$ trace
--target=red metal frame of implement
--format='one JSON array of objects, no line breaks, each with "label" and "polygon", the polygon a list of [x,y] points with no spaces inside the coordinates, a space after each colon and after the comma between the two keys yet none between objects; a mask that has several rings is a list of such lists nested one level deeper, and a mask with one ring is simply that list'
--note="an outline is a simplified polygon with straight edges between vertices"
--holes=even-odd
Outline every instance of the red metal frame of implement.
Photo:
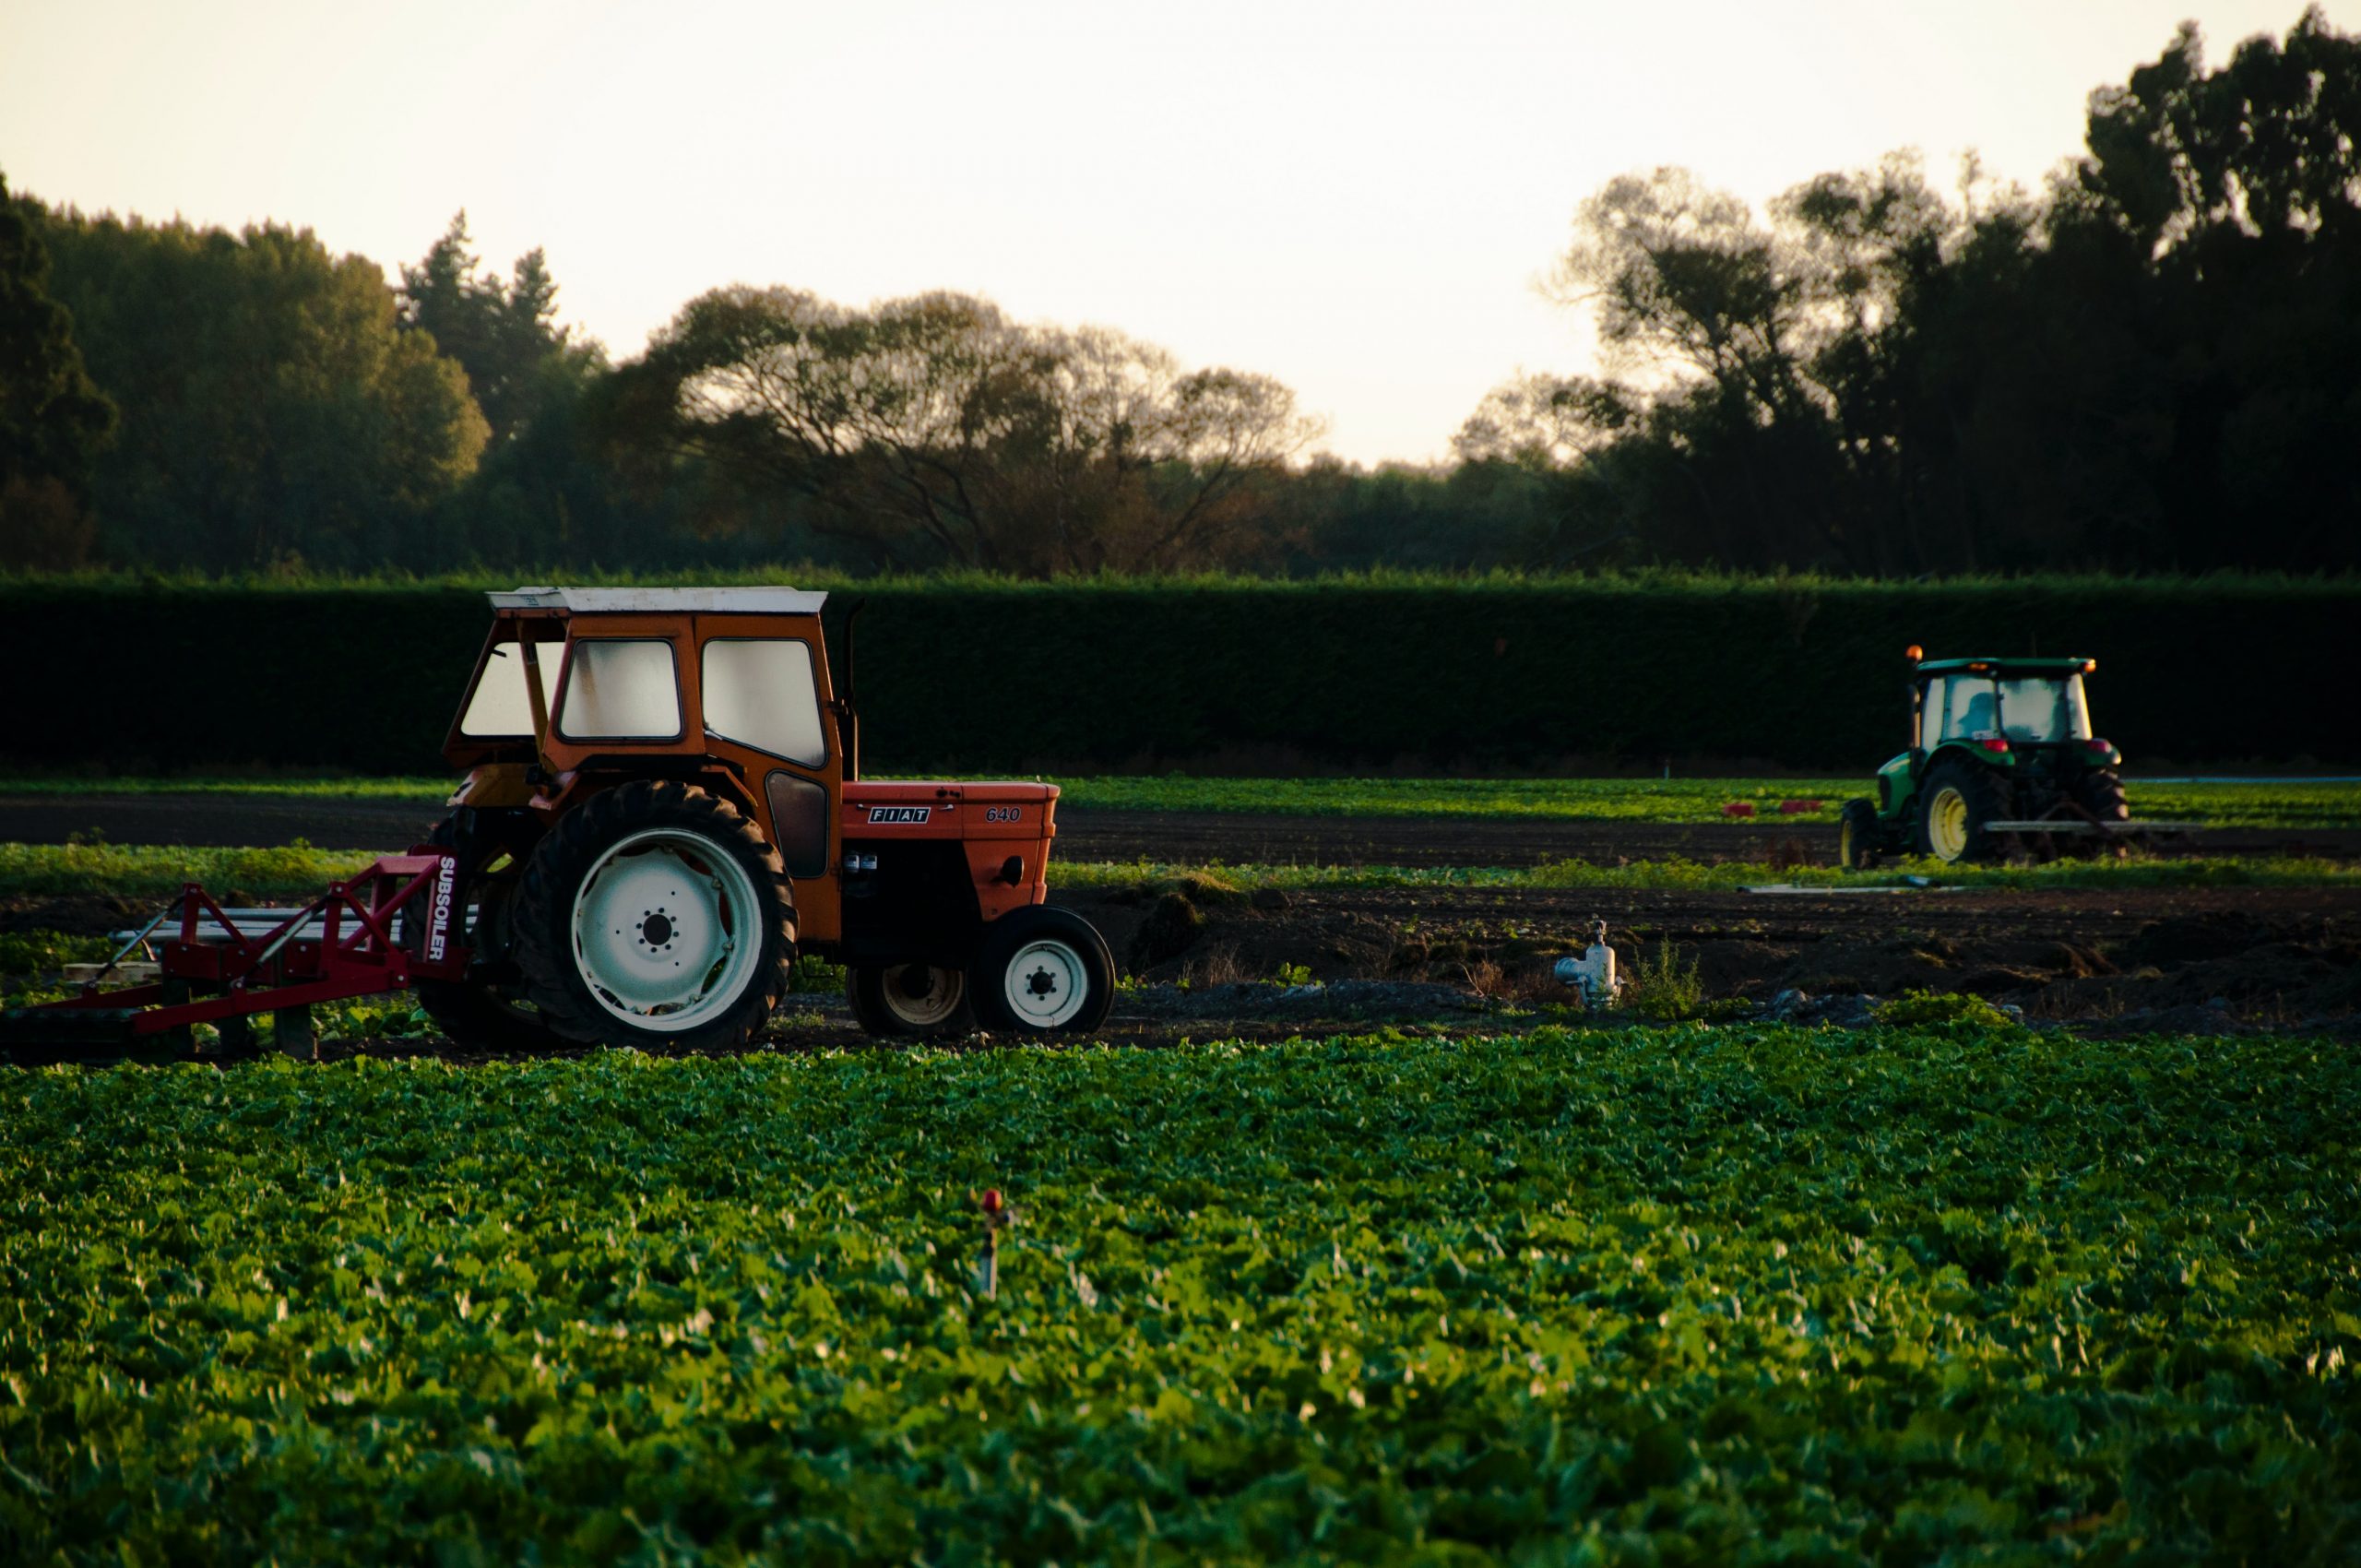
[{"label": "red metal frame of implement", "polygon": [[[464,932],[453,930],[456,859],[437,849],[380,858],[353,878],[331,884],[326,894],[301,908],[270,911],[277,922],[263,932],[249,932],[198,884],[187,883],[180,898],[115,956],[118,963],[135,948],[153,943],[160,979],[148,984],[102,992],[94,979],[76,996],[8,1013],[12,1032],[35,1032],[42,1020],[112,1021],[121,1038],[136,1040],[267,1012],[284,1013],[316,1004],[406,990],[416,978],[456,980],[465,976],[470,957]],[[396,916],[422,910],[423,932],[414,944],[397,940]],[[160,940],[155,934],[177,912],[177,932]]]}]

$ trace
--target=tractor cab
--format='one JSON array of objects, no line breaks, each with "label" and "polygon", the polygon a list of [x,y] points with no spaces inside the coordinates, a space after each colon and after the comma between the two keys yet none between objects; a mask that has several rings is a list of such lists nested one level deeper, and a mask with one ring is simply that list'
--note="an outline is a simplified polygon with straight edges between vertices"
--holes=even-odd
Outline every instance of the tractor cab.
[{"label": "tractor cab", "polygon": [[1996,859],[2029,839],[2047,853],[2106,832],[2129,819],[2116,746],[2094,734],[2083,679],[2097,668],[2093,658],[1985,657],[1925,659],[1916,647],[1909,648],[1909,746],[1877,771],[1875,798],[1848,802],[1840,824],[1840,863],[1860,869],[1889,854],[1915,853],[1946,861]]}]

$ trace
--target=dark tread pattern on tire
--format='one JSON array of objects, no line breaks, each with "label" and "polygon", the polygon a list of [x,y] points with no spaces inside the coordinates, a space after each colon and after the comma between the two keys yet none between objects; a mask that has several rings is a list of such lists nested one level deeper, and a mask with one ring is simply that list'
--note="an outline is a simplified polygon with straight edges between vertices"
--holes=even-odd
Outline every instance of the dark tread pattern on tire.
[{"label": "dark tread pattern on tire", "polygon": [[[1875,804],[1865,797],[1847,802],[1840,813],[1839,861],[1842,870],[1863,871],[1874,868],[1880,857],[1880,828]],[[1851,860],[1845,853],[1847,845],[1846,829],[1850,830]]]},{"label": "dark tread pattern on tire", "polygon": [[2120,776],[2112,769],[2096,769],[2083,776],[2073,791],[2077,803],[2093,817],[2103,822],[2130,820],[2130,814],[2128,794]]},{"label": "dark tread pattern on tire", "polygon": [[[668,779],[631,781],[596,795],[566,814],[538,846],[528,863],[516,900],[515,951],[529,999],[560,1035],[577,1042],[694,1050],[741,1045],[764,1025],[787,992],[796,937],[794,901],[780,857],[754,823],[726,801],[697,786]],[[652,826],[695,832],[738,858],[754,876],[757,898],[767,897],[776,917],[771,954],[753,977],[743,998],[724,1016],[694,1030],[676,1032],[639,1029],[616,1017],[589,994],[573,959],[571,925],[575,897],[582,879],[606,849],[629,833]]]},{"label": "dark tread pattern on tire", "polygon": [[[567,1043],[540,1020],[517,1014],[489,988],[475,983],[457,983],[421,978],[415,983],[412,991],[421,1007],[445,1037],[465,1049],[490,1051],[531,1050]],[[454,815],[440,820],[426,840],[433,847],[456,849],[459,856],[459,909],[468,908],[469,881],[501,848],[515,848],[495,836],[490,842],[463,842]]]}]

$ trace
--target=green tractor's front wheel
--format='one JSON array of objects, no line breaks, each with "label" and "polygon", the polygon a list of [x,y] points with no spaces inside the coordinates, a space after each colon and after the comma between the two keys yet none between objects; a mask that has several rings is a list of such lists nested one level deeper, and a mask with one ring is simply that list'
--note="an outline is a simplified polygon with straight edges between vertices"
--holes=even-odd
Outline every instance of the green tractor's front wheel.
[{"label": "green tractor's front wheel", "polygon": [[1840,813],[1838,859],[1839,867],[1848,871],[1866,871],[1873,868],[1880,858],[1881,837],[1875,803],[1867,799],[1856,799],[1846,802]]},{"label": "green tractor's front wheel", "polygon": [[1987,825],[2008,815],[2000,785],[1987,770],[1968,763],[1948,762],[1930,769],[1918,793],[1917,852],[1947,864],[1999,859],[2002,847]]}]

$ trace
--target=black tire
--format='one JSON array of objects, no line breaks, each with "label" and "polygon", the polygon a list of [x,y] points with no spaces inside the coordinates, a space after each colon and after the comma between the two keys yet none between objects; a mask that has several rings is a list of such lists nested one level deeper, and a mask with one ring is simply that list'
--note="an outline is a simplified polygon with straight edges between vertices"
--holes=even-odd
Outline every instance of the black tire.
[{"label": "black tire", "polygon": [[[1095,1030],[1104,1023],[1113,1000],[1114,965],[1103,937],[1087,921],[1067,909],[1037,905],[1018,909],[990,922],[969,973],[968,995],[978,1019],[988,1028],[1029,1036]],[[1010,1000],[1012,984],[1038,1002],[1028,1001],[1022,1010]]]},{"label": "black tire", "polygon": [[[2101,823],[2120,823],[2130,819],[2128,794],[2120,776],[2113,769],[2094,769],[2076,780],[2070,793],[2077,806]],[[2077,840],[2077,848],[2089,856],[2106,859],[2126,859],[2131,850],[2128,843],[2103,838]]]},{"label": "black tire", "polygon": [[1840,812],[1838,861],[1841,868],[1849,871],[1867,871],[1875,867],[1880,859],[1881,831],[1874,803],[1866,798],[1848,801]]},{"label": "black tire", "polygon": [[858,1024],[870,1035],[887,1038],[967,1034],[975,1028],[975,1015],[969,1000],[968,976],[965,970],[913,963],[878,967],[854,967],[848,969],[847,991]]},{"label": "black tire", "polygon": [[[463,1049],[489,1051],[528,1051],[569,1045],[524,999],[510,950],[512,901],[539,826],[519,813],[461,811],[438,823],[426,840],[435,848],[455,849],[459,861],[454,902],[454,921],[472,950],[469,980],[458,982],[421,978],[412,988],[421,1004],[445,1036]],[[423,919],[409,919],[405,910],[404,943],[415,951],[426,932]]]},{"label": "black tire", "polygon": [[2095,769],[2088,772],[2076,781],[2072,793],[2077,804],[2092,817],[2102,822],[2119,822],[2130,819],[2128,794],[2120,776],[2114,769]]},{"label": "black tire", "polygon": [[[703,788],[673,780],[639,780],[608,790],[572,811],[538,844],[526,867],[516,899],[514,946],[527,994],[552,1029],[576,1042],[670,1050],[729,1049],[742,1044],[762,1028],[786,992],[797,939],[792,895],[780,857],[750,818]],[[707,881],[723,902],[713,911],[661,908],[604,951],[577,956],[577,902],[618,871]],[[718,943],[729,956],[677,977],[682,986],[719,986],[685,1003],[636,1006],[611,983],[595,992],[585,964],[653,963],[677,934],[693,943],[683,956],[694,958],[701,943]],[[658,835],[662,859],[616,853],[625,841],[642,835]],[[744,924],[726,906],[732,887],[744,897]],[[633,944],[646,947],[633,961]]]},{"label": "black tire", "polygon": [[[1987,830],[1987,823],[2010,817],[2006,794],[1989,769],[1973,763],[1947,759],[1929,769],[1921,783],[1916,802],[1915,847],[1918,854],[1949,863],[1985,861],[1999,859],[2004,851],[1999,837]],[[1956,796],[1960,803],[1957,816],[1951,816],[1950,796]]]}]

